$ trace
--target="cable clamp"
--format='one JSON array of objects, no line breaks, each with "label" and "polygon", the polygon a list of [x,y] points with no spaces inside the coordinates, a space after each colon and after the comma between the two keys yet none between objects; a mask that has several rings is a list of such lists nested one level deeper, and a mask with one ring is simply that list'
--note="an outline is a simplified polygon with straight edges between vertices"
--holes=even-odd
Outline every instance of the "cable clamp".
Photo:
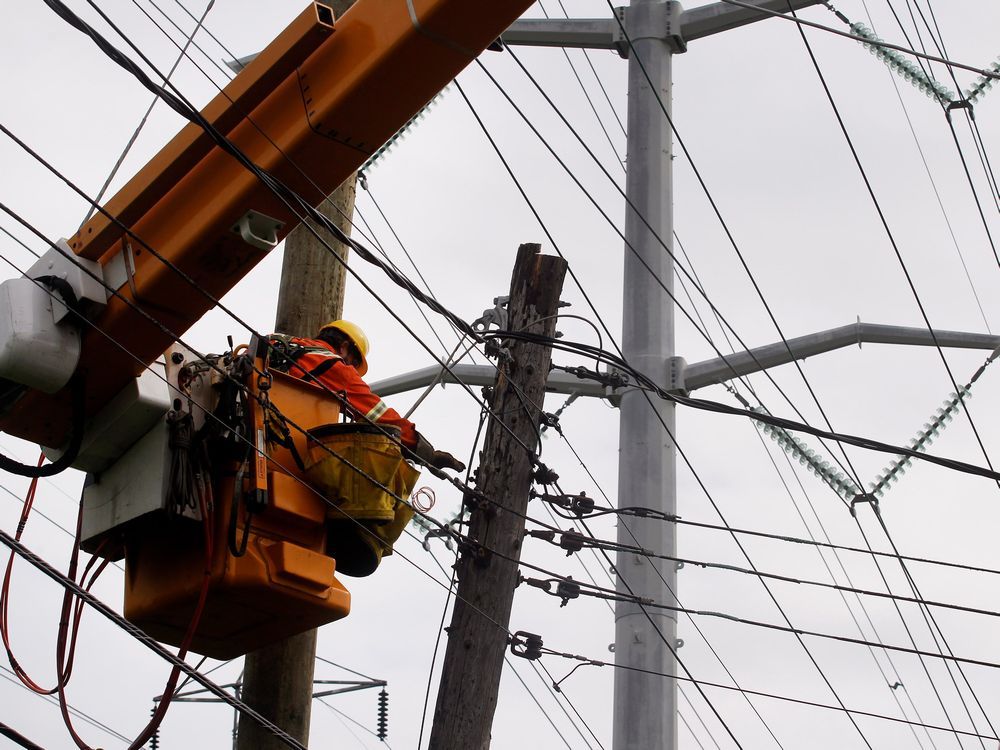
[{"label": "cable clamp", "polygon": [[486,340],[484,351],[485,356],[489,358],[495,358],[501,366],[506,364],[508,365],[514,362],[514,359],[509,348],[501,344],[499,339],[491,338]]},{"label": "cable clamp", "polygon": [[624,372],[617,370],[612,370],[605,372],[594,370],[581,366],[565,366],[552,364],[550,369],[555,370],[559,370],[575,376],[579,379],[584,380],[592,380],[612,389],[618,389],[623,388],[629,385],[631,381],[629,376]]},{"label": "cable clamp", "polygon": [[586,541],[583,535],[573,531],[568,531],[561,534],[559,543],[559,547],[567,551],[567,557],[582,550]]},{"label": "cable clamp", "polygon": [[946,105],[945,110],[946,117],[949,122],[951,122],[951,112],[954,110],[963,109],[967,109],[971,118],[975,120],[974,106],[973,106],[972,102],[965,98],[951,101]]},{"label": "cable clamp", "polygon": [[594,512],[595,508],[595,500],[582,491],[577,494],[560,494],[554,495],[546,493],[539,493],[532,489],[530,495],[533,498],[538,498],[547,503],[558,506],[571,512],[579,518],[586,516]]},{"label": "cable clamp", "polygon": [[854,497],[851,501],[849,510],[852,516],[856,518],[856,505],[860,503],[870,503],[873,507],[873,509],[877,514],[879,510],[879,501],[877,496],[871,493],[862,493],[854,496]]},{"label": "cable clamp", "polygon": [[499,329],[503,330],[507,328],[508,316],[507,306],[509,302],[509,296],[506,295],[493,298],[494,308],[485,310],[480,318],[472,322],[471,327],[478,332],[486,332],[492,324]]},{"label": "cable clamp", "polygon": [[[519,574],[518,585],[522,583],[526,583],[530,586],[540,589],[546,593],[561,599],[560,607],[564,607],[572,599],[580,598],[581,592],[581,586],[570,577],[563,579],[554,578],[546,579],[526,578]],[[553,592],[552,584],[555,583],[555,589]]]},{"label": "cable clamp", "polygon": [[431,529],[425,534],[422,545],[426,552],[431,552],[430,540],[434,538],[440,538],[444,539],[447,550],[454,550],[453,538],[456,532],[448,526]]},{"label": "cable clamp", "polygon": [[556,414],[542,411],[540,415],[540,424],[542,431],[549,428],[555,429],[557,432],[561,433],[561,427],[559,418]]},{"label": "cable clamp", "polygon": [[565,607],[569,600],[578,598],[581,593],[579,584],[573,581],[569,576],[566,580],[562,580],[557,583],[555,595],[559,597],[561,601],[560,607]]},{"label": "cable clamp", "polygon": [[553,470],[548,467],[542,462],[538,461],[535,469],[532,474],[532,481],[543,486],[554,485],[559,479],[559,475]]},{"label": "cable clamp", "polygon": [[543,641],[540,635],[535,634],[524,631],[518,631],[509,638],[511,654],[530,660],[535,660],[540,659],[542,655]]}]

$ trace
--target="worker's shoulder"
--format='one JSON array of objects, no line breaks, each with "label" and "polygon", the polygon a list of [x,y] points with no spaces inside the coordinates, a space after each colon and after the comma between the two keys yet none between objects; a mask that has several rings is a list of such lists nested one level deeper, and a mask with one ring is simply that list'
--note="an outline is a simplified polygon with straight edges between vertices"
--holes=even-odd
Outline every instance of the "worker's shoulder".
[{"label": "worker's shoulder", "polygon": [[276,333],[269,335],[268,340],[272,361],[278,355],[278,359],[289,363],[296,363],[310,360],[332,360],[336,363],[342,361],[340,355],[332,349],[328,343],[322,340],[297,337],[285,334]]},{"label": "worker's shoulder", "polygon": [[307,349],[334,353],[330,345],[322,340],[299,337],[288,337],[289,342],[297,346]]}]

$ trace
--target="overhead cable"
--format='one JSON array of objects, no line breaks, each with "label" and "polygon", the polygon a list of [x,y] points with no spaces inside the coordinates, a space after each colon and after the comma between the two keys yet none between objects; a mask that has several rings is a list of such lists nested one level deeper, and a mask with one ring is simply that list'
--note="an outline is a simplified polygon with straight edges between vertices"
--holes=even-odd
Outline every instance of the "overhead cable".
[{"label": "overhead cable", "polygon": [[[977,442],[991,470],[993,466],[985,446],[955,378],[942,348],[937,340],[922,301],[880,204],[835,100],[804,30],[800,24],[797,29],[857,167],[922,317],[935,343],[936,348],[952,385],[964,410]],[[955,655],[932,613],[923,607],[921,612],[936,644],[940,650],[937,637],[929,624],[933,623],[950,655]],[[991,730],[997,733],[959,662],[956,666]],[[894,549],[895,545],[876,504],[871,509]],[[963,695],[949,667],[948,674],[971,721],[972,717]],[[916,584],[905,565],[901,563],[904,574],[915,593],[920,596]],[[1000,489],[1000,479],[995,479],[998,489]]]},{"label": "overhead cable", "polygon": [[797,24],[814,28],[862,43],[868,42],[885,48],[894,50],[939,63],[973,72],[993,80],[1000,79],[1000,71],[980,68],[920,52],[904,47],[879,40],[867,40],[854,34],[841,31],[837,29],[803,19],[799,17],[771,10],[740,0],[720,0],[727,4],[744,8],[772,17],[780,18]]},{"label": "overhead cable", "polygon": [[112,609],[45,561],[0,528],[0,543],[7,547],[47,577],[74,594],[77,599],[87,604],[163,659],[171,664],[225,703],[247,715],[275,736],[277,740],[290,747],[305,750],[304,746],[275,724],[251,708],[241,700],[230,695],[222,688],[204,676]]},{"label": "overhead cable", "polygon": [[[606,666],[614,668],[659,676],[680,681],[695,682],[703,686],[730,691],[736,691],[789,703],[838,712],[845,712],[860,716],[891,722],[916,726],[946,732],[952,732],[949,728],[876,713],[863,710],[830,705],[790,696],[785,696],[761,691],[737,688],[729,685],[701,680],[695,681],[689,677],[644,669],[595,659],[582,655],[556,651],[543,645],[540,650],[543,655],[549,655],[583,663],[587,665],[602,667]],[[954,730],[958,735],[993,740],[993,736],[965,730]]]}]

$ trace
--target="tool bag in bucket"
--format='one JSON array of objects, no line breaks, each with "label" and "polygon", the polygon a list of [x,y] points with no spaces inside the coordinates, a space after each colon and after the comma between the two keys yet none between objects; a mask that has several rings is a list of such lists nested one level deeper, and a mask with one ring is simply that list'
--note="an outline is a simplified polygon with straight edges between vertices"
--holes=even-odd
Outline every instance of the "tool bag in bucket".
[{"label": "tool bag in bucket", "polygon": [[358,423],[339,423],[311,429],[304,471],[307,481],[334,505],[327,512],[327,553],[336,559],[337,572],[353,576],[366,576],[375,571],[383,556],[392,554],[392,546],[413,516],[412,508],[395,498],[408,499],[419,475],[403,458],[398,441],[399,428]]}]

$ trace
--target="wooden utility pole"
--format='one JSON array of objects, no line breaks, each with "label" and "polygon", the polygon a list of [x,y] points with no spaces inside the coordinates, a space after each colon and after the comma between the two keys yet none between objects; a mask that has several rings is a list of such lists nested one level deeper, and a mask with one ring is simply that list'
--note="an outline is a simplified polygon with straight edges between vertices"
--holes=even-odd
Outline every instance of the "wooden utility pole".
[{"label": "wooden utility pole", "polygon": [[[292,231],[286,239],[282,267],[275,326],[275,331],[312,338],[323,324],[341,317],[343,305],[346,274],[345,266],[330,254],[329,249],[312,234],[304,223]],[[346,233],[350,235],[356,195],[356,174],[347,181],[317,208],[327,218]],[[311,219],[306,221],[346,262],[349,248],[336,240],[330,232],[317,226]]]},{"label": "wooden utility pole", "polygon": [[[313,688],[317,633],[314,629],[246,655],[242,692],[244,701],[304,745],[308,744]],[[278,332],[312,338],[324,323],[340,318],[342,314],[346,271],[342,262],[332,256],[328,247],[301,224],[289,234],[285,242],[275,327]],[[317,208],[346,234],[351,233],[356,191],[356,175],[352,175]],[[279,750],[286,746],[252,719],[241,714],[238,730],[237,750]],[[317,233],[346,261],[349,248],[335,239],[331,233],[312,224]],[[338,16],[353,4],[353,0],[333,0],[329,2]]]},{"label": "wooden utility pole", "polygon": [[[488,427],[477,475],[477,490],[494,503],[485,502],[471,514],[469,537],[479,545],[477,554],[466,550],[458,564],[458,585],[429,747],[433,750],[484,750],[488,747],[507,641],[509,623],[524,529],[532,472],[532,455],[537,447],[541,410],[551,358],[551,346],[508,340],[511,359],[497,379],[490,404],[495,416]],[[567,265],[560,257],[539,255],[539,244],[523,244],[519,248],[512,277],[508,307],[508,329],[550,336],[554,335],[559,299]]]},{"label": "wooden utility pole", "polygon": [[[311,630],[248,654],[246,658],[243,685],[243,701],[305,745],[308,741],[312,700],[317,631]],[[342,315],[345,271],[343,266],[316,237],[301,224],[286,237],[275,330],[298,336],[313,337],[324,323],[338,318]],[[350,234],[350,219],[354,208],[355,180],[352,176],[319,209],[344,231]],[[286,746],[252,719],[241,714],[238,733],[238,750],[279,750]],[[319,234],[346,260],[348,248],[334,239],[327,230],[319,229]]]}]

